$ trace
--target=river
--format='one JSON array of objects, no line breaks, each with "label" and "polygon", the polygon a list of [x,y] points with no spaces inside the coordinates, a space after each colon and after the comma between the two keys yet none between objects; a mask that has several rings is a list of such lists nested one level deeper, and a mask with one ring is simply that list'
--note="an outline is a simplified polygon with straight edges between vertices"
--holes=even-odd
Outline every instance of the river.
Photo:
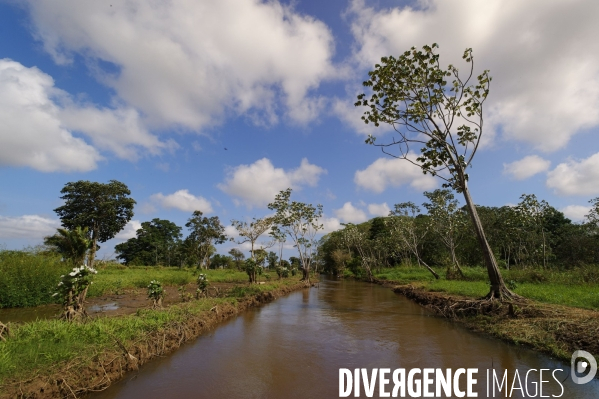
[{"label": "river", "polygon": [[[599,397],[599,383],[597,379],[585,385],[576,385],[570,380],[570,366],[527,349],[477,335],[452,322],[436,316],[387,288],[376,285],[350,281],[323,280],[318,287],[296,292],[228,321],[167,357],[153,361],[102,392],[91,395],[92,399],[214,398],[339,398],[339,369],[367,368],[369,377],[373,368],[406,369],[406,375],[411,369],[438,368],[455,370],[461,368],[479,370],[473,376],[477,381],[472,387],[479,397],[509,397],[509,388],[514,385],[511,397],[540,397],[539,387],[540,369],[550,369],[542,375],[543,396],[584,399]],[[493,369],[501,381],[504,370],[508,371],[508,395],[495,388],[495,396],[485,374]],[[459,378],[459,389],[466,391],[466,375]],[[390,393],[394,385],[392,379],[385,389]],[[529,372],[527,387],[524,377],[531,368],[538,370]],[[517,373],[521,380],[522,389],[518,389]],[[359,397],[366,397],[363,385]],[[378,398],[378,385],[373,395]]]}]

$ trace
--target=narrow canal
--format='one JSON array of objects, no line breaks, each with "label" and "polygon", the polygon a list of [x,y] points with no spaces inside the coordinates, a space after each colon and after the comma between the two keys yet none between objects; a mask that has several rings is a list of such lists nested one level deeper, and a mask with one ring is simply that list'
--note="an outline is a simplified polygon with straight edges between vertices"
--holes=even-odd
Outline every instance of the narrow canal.
[{"label": "narrow canal", "polygon": [[[319,287],[296,292],[265,306],[248,312],[221,325],[210,333],[185,346],[170,356],[149,363],[103,392],[91,395],[92,399],[123,398],[132,399],[175,398],[339,398],[339,369],[367,368],[369,376],[373,368],[405,369],[426,368],[477,368],[475,390],[479,398],[494,397],[541,397],[539,389],[540,369],[551,369],[542,374],[543,397],[584,398],[599,398],[599,384],[597,380],[585,385],[575,385],[571,379],[569,366],[529,350],[473,334],[456,324],[435,316],[389,289],[375,285],[350,281],[323,280]],[[508,393],[488,390],[486,372],[493,369],[500,380],[507,369]],[[459,380],[460,390],[466,390],[466,376]],[[394,386],[392,380],[385,390],[391,392]],[[518,389],[517,373],[521,380],[522,389]],[[538,370],[529,372],[527,387],[525,377],[530,369]],[[373,397],[379,397],[378,384]],[[360,397],[366,397],[363,385]],[[512,384],[515,388],[509,395]]]}]

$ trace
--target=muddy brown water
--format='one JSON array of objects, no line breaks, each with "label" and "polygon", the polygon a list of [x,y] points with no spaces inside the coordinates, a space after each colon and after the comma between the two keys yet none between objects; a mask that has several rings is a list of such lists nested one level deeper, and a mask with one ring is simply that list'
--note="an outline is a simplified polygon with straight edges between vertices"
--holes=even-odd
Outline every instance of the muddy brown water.
[{"label": "muddy brown water", "polygon": [[[92,399],[212,398],[339,398],[339,369],[367,368],[370,376],[372,368],[406,369],[406,373],[415,368],[477,368],[475,390],[479,397],[540,397],[538,372],[529,372],[528,393],[516,389],[509,395],[487,393],[486,371],[494,368],[501,379],[504,370],[508,370],[508,384],[512,385],[517,370],[523,384],[528,370],[551,369],[543,375],[543,396],[569,398],[599,398],[599,382],[595,380],[585,385],[576,385],[570,380],[570,366],[533,351],[474,334],[456,324],[433,315],[421,307],[381,286],[351,281],[323,280],[319,287],[296,292],[260,308],[249,311],[225,323],[169,356],[151,362],[101,393],[90,395]],[[550,374],[556,369],[564,369],[555,373],[563,385],[563,390]],[[359,397],[366,397],[363,385]],[[378,385],[373,396],[378,397]]]}]

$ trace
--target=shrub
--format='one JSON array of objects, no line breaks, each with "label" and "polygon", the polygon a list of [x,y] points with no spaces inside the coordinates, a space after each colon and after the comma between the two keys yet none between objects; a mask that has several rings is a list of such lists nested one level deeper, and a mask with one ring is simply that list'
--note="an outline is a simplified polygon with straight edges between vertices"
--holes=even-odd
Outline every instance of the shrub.
[{"label": "shrub", "polygon": [[29,251],[0,251],[0,307],[21,307],[34,306],[56,302],[56,298],[51,296],[55,290],[56,282],[60,280],[60,276],[68,273],[70,267],[57,256],[53,255],[45,255]]},{"label": "shrub", "polygon": [[164,296],[164,290],[160,282],[156,280],[152,280],[148,286],[147,285],[148,291],[148,297],[153,301],[152,306],[154,308],[158,308],[162,307],[162,300]]},{"label": "shrub", "polygon": [[57,296],[62,299],[64,307],[64,312],[61,318],[70,321],[83,318],[87,316],[84,307],[84,302],[87,294],[88,288],[92,282],[92,276],[98,272],[94,269],[83,264],[82,266],[73,268],[71,272],[61,276],[61,280],[58,284],[57,291],[51,296]]}]

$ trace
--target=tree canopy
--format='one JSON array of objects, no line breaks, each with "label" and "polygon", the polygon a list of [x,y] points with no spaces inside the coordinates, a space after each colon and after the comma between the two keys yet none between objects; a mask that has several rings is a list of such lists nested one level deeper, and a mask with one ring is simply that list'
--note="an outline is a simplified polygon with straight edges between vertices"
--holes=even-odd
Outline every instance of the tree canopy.
[{"label": "tree canopy", "polygon": [[[491,285],[491,289],[488,298],[518,298],[505,285],[494,256],[489,245],[468,188],[468,176],[467,171],[479,146],[483,131],[483,105],[489,94],[491,78],[487,69],[477,76],[475,82],[471,84],[474,74],[474,63],[471,47],[465,50],[462,57],[468,65],[468,71],[462,76],[454,65],[442,68],[436,51],[438,44],[424,45],[421,51],[413,47],[396,58],[392,56],[382,58],[368,74],[370,78],[362,84],[373,91],[369,99],[365,93],[358,95],[355,105],[367,107],[361,120],[378,126],[382,123],[390,125],[397,134],[387,143],[377,143],[375,136],[371,135],[366,139],[366,143],[380,147],[384,153],[397,158],[404,159],[421,168],[423,173],[437,176],[445,181],[444,187],[450,187],[464,195],[468,211],[485,260]],[[415,155],[414,150],[421,152]]]},{"label": "tree canopy", "polygon": [[125,184],[115,180],[111,180],[106,184],[81,180],[67,183],[61,191],[62,198],[65,202],[63,206],[54,209],[61,220],[62,226],[70,230],[80,227],[88,229],[92,242],[88,265],[93,266],[98,241],[105,242],[112,238],[123,229],[133,216],[133,209],[136,201],[129,197],[131,193]]}]

